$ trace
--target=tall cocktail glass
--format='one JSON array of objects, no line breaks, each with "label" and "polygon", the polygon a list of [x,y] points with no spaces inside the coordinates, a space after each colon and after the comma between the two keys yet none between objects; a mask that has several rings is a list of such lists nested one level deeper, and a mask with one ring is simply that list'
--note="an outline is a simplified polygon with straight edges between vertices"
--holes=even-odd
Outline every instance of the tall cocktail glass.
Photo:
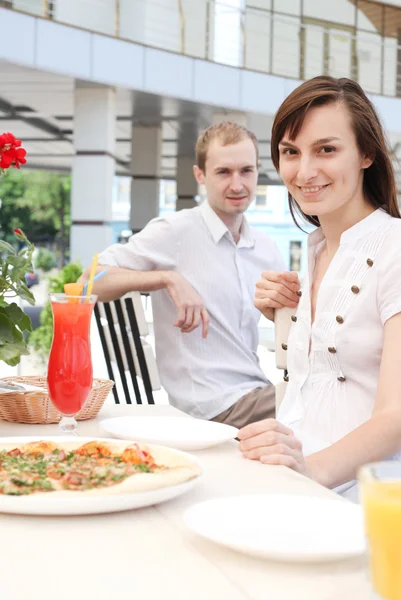
[{"label": "tall cocktail glass", "polygon": [[90,325],[93,309],[97,299],[95,295],[88,297],[72,296],[61,293],[59,294],[50,294],[53,317],[53,339],[49,358],[47,382],[49,394],[52,402],[62,415],[59,426],[63,433],[76,433],[77,424],[75,416],[83,407],[89,395],[92,386],[93,374],[90,341]]}]

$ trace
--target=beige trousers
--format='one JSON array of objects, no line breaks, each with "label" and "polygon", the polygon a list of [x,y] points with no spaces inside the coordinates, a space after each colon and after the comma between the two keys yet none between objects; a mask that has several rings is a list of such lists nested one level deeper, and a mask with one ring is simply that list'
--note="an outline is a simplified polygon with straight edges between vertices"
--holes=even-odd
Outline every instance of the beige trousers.
[{"label": "beige trousers", "polygon": [[275,418],[275,386],[271,384],[261,388],[257,388],[240,398],[235,404],[225,411],[210,420],[231,425],[240,429],[250,423],[262,420],[268,418]]}]

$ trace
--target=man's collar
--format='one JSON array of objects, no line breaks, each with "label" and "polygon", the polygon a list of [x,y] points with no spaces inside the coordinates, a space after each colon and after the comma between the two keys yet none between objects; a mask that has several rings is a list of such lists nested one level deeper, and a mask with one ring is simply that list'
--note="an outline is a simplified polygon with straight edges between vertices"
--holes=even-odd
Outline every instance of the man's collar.
[{"label": "man's collar", "polygon": [[[213,240],[215,244],[218,244],[224,235],[227,234],[231,235],[228,228],[212,208],[206,199],[200,206],[200,212],[211,234]],[[255,240],[251,229],[244,215],[243,215],[240,233],[240,238],[237,247],[253,247],[255,244]]]}]

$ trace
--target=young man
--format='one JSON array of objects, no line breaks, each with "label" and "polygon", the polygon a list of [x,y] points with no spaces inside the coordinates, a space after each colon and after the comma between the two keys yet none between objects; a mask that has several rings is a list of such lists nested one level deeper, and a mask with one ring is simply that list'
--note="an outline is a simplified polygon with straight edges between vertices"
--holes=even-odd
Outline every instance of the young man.
[{"label": "young man", "polygon": [[[264,270],[284,271],[285,265],[274,242],[265,234],[250,227],[243,215],[254,197],[258,178],[258,146],[254,134],[236,123],[224,122],[208,128],[198,139],[196,146],[196,164],[193,174],[199,184],[204,184],[208,200],[198,207],[180,211],[166,217],[154,219],[140,232],[131,237],[126,245],[114,244],[99,255],[99,270],[107,266],[110,272],[95,284],[94,291],[103,302],[115,299],[133,290],[151,292],[153,310],[157,361],[162,384],[168,393],[171,404],[195,417],[228,423],[238,427],[275,415],[274,387],[266,378],[260,368],[257,355],[259,311],[253,305],[255,285]],[[87,281],[88,268],[80,281]]]}]

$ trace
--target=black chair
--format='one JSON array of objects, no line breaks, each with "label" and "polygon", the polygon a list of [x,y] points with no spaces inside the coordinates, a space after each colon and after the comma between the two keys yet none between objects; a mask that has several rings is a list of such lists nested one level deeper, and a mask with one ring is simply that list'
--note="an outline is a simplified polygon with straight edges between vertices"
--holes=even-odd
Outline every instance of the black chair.
[{"label": "black chair", "polygon": [[141,296],[137,291],[115,301],[103,303],[97,302],[94,311],[109,377],[114,381],[113,391],[115,402],[120,405],[120,395],[125,398],[126,404],[132,404],[132,388],[134,393],[136,403],[141,404],[145,403],[154,404],[153,391],[161,388],[157,367],[152,348],[144,338],[149,332],[142,305]]}]

